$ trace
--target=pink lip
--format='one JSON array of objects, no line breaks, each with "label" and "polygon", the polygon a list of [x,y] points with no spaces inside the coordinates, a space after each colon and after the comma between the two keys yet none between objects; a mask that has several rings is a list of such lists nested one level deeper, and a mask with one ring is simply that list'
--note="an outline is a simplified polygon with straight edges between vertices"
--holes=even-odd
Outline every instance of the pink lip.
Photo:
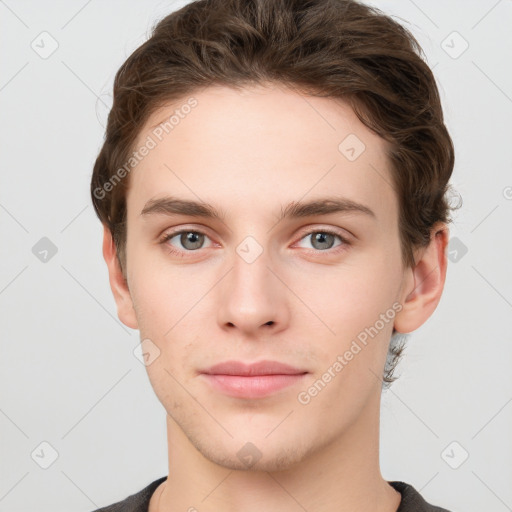
[{"label": "pink lip", "polygon": [[274,361],[262,361],[251,364],[247,364],[236,361],[226,361],[201,372],[211,385],[216,389],[233,397],[246,398],[257,398],[265,396],[298,382],[308,373],[307,371]]},{"label": "pink lip", "polygon": [[265,360],[254,363],[246,364],[242,362],[230,360],[215,365],[201,373],[220,375],[254,376],[269,375],[294,375],[306,373],[308,372],[305,370],[296,368],[286,364],[280,363],[276,361]]}]

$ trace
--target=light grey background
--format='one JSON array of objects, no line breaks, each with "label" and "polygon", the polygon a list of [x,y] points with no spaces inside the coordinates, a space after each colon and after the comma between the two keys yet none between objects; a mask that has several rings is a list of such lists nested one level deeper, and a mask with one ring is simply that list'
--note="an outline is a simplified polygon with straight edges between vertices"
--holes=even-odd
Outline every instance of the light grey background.
[{"label": "light grey background", "polygon": [[[139,333],[119,323],[101,251],[102,231],[89,199],[89,182],[95,157],[100,148],[111,98],[113,76],[126,57],[148,37],[152,23],[187,2],[110,0],[36,1],[0,0],[0,104],[1,177],[0,198],[1,236],[0,303],[1,327],[0,390],[0,511],[85,512],[122,499],[167,473],[165,413],[152,390],[144,367],[132,353],[139,343]],[[405,24],[421,42],[438,81],[448,126],[456,147],[456,164],[452,183],[465,201],[451,228],[451,257],[443,299],[431,319],[410,337],[399,380],[382,397],[381,466],[385,479],[411,482],[428,500],[454,511],[487,512],[512,510],[512,334],[512,246],[511,239],[512,213],[512,4],[511,0],[378,1],[372,3]],[[43,236],[58,248],[44,263],[32,251]],[[59,47],[45,59],[39,53],[51,50],[52,37]],[[52,449],[59,455],[46,470],[40,466],[52,463]]]}]

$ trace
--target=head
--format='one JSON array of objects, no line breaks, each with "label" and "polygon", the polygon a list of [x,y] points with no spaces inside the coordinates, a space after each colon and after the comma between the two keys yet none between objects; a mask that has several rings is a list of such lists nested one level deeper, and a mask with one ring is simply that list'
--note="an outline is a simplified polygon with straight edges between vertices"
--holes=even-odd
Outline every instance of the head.
[{"label": "head", "polygon": [[[411,33],[376,9],[351,1],[201,0],[189,4],[158,22],[149,40],[133,52],[115,75],[113,106],[108,118],[104,143],[95,163],[91,184],[92,201],[104,228],[104,254],[120,319],[150,341],[159,355],[147,368],[152,385],[168,413],[202,452],[219,461],[237,444],[220,430],[215,437],[190,394],[203,404],[214,401],[218,419],[228,431],[244,433],[282,461],[300,458],[313,449],[314,438],[325,443],[358,420],[375,399],[376,385],[390,381],[401,349],[395,340],[422,325],[437,307],[445,278],[449,181],[454,163],[454,147],[445,125],[436,81]],[[305,391],[316,381],[317,392],[295,393],[288,388],[262,400],[244,402],[244,415],[240,414],[240,401],[211,390],[201,379],[200,370],[229,358],[247,361],[274,359],[306,369]],[[292,406],[296,406],[297,438],[288,440],[290,430],[268,439],[262,438]],[[320,204],[300,207],[318,199]]]}]

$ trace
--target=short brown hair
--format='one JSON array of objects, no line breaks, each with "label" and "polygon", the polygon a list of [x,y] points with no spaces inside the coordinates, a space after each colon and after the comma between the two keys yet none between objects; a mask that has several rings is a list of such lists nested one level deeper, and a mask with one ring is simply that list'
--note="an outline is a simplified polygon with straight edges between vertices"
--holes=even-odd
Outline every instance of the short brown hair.
[{"label": "short brown hair", "polygon": [[[449,222],[448,184],[454,165],[454,147],[445,124],[436,82],[431,70],[423,59],[423,49],[408,30],[378,9],[352,0],[197,0],[166,16],[153,27],[151,37],[128,57],[114,77],[113,105],[108,117],[104,143],[95,162],[91,183],[91,197],[97,215],[113,234],[121,269],[126,270],[126,193],[129,179],[112,181],[116,173],[129,159],[138,135],[151,114],[164,105],[212,85],[222,85],[235,88],[266,83],[277,83],[307,94],[344,100],[350,104],[360,121],[388,142],[388,155],[392,171],[392,185],[398,198],[400,239],[403,263],[408,266],[414,265],[413,249],[429,244],[432,226],[438,221]],[[392,343],[390,348],[393,364],[387,364],[384,381],[389,383],[402,348]]]}]

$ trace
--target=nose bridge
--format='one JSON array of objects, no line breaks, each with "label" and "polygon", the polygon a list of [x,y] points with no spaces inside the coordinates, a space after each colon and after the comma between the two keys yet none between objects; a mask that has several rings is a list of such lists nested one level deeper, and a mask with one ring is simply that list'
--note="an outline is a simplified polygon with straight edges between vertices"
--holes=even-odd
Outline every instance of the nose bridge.
[{"label": "nose bridge", "polygon": [[268,243],[263,239],[261,243],[252,235],[248,235],[236,246],[233,258],[232,285],[232,291],[239,296],[242,301],[249,306],[253,300],[264,297],[267,304],[275,289],[275,278],[268,268],[271,264],[271,255],[268,248]]},{"label": "nose bridge", "polygon": [[268,248],[268,237],[260,236],[266,240],[259,241],[254,235],[248,235],[236,246],[231,262],[232,269],[227,278],[226,283],[222,288],[221,307],[219,311],[219,321],[224,324],[232,324],[246,330],[257,328],[270,322],[275,323],[282,323],[285,308],[282,285],[272,271],[272,256]]}]

